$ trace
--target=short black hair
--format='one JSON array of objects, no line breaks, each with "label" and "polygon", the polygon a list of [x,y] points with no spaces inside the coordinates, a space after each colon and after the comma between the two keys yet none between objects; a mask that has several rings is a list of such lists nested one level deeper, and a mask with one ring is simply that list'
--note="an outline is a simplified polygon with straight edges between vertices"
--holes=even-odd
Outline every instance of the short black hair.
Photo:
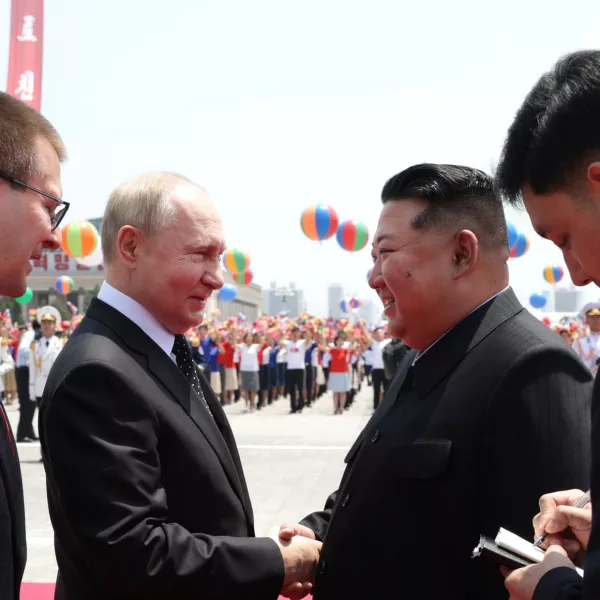
[{"label": "short black hair", "polygon": [[492,247],[508,246],[508,237],[505,217],[501,199],[496,195],[492,177],[482,171],[470,167],[453,165],[424,163],[412,166],[397,174],[387,181],[382,191],[382,202],[419,198],[427,201],[427,206],[413,219],[411,226],[415,229],[423,229],[439,227],[458,227],[471,229],[478,237],[482,245]]},{"label": "short black hair", "polygon": [[522,198],[522,189],[527,184],[535,194],[546,194],[572,185],[579,170],[585,160],[600,156],[600,50],[587,50],[571,53],[561,58],[552,70],[543,75],[526,97],[508,132],[496,174],[496,184],[499,194],[511,204],[518,204]]}]

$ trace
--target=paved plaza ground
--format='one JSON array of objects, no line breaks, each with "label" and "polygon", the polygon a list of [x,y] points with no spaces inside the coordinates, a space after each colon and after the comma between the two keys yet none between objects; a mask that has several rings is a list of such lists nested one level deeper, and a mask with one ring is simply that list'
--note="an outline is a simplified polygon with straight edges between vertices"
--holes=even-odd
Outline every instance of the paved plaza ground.
[{"label": "paved plaza ground", "polygon": [[[325,395],[311,408],[304,410],[302,414],[289,415],[289,399],[282,399],[257,413],[245,414],[242,401],[226,408],[240,451],[254,509],[257,536],[273,534],[283,521],[296,521],[312,511],[321,509],[328,494],[336,489],[343,471],[345,455],[372,413],[372,388],[364,385],[350,410],[339,416],[334,416],[331,395]],[[18,443],[23,476],[27,523],[28,559],[24,582],[55,582],[56,568],[51,527],[47,507],[44,468],[39,461],[40,453],[39,443]],[[19,415],[18,404],[6,407],[12,426],[16,432]]]}]

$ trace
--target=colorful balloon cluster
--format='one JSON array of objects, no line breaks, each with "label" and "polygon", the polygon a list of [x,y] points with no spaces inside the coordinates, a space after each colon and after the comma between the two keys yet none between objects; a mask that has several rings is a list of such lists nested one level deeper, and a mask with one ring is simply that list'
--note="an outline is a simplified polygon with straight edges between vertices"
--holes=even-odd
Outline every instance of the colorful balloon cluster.
[{"label": "colorful balloon cluster", "polygon": [[[242,285],[249,285],[253,279],[253,274],[250,268],[250,257],[245,251],[235,248],[228,248],[223,255],[223,265],[230,273],[237,284]],[[236,286],[232,284],[225,284],[219,291],[218,295],[221,300],[230,302],[236,299],[238,293]]]},{"label": "colorful balloon cluster", "polygon": [[347,251],[355,252],[364,248],[368,242],[369,236],[367,226],[361,221],[350,219],[340,223],[336,211],[330,206],[323,204],[309,207],[303,211],[300,222],[301,228],[304,233],[309,239],[321,242],[330,238],[335,234],[337,241],[341,248]]}]

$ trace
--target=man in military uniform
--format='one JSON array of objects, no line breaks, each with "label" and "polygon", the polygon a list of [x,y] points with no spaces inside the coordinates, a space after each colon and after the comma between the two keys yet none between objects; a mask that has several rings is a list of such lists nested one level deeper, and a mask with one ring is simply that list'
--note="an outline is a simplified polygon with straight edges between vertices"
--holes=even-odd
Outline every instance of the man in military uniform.
[{"label": "man in military uniform", "polygon": [[41,315],[42,337],[31,344],[30,350],[29,373],[29,387],[30,399],[39,405],[50,370],[63,346],[60,340],[55,334],[56,326],[60,321],[60,314],[56,308],[47,306],[39,311]]},{"label": "man in military uniform", "polygon": [[585,322],[589,327],[590,331],[588,335],[575,340],[572,347],[595,377],[598,370],[598,362],[600,359],[600,301],[587,303],[583,310]]}]

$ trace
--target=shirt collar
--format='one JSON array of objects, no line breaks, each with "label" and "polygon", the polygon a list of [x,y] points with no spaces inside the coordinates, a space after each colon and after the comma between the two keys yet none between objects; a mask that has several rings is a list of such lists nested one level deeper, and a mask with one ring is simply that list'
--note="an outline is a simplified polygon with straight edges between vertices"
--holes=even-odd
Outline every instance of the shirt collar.
[{"label": "shirt collar", "polygon": [[175,335],[164,327],[145,307],[135,300],[104,281],[98,294],[98,299],[104,302],[120,312],[138,326],[143,331],[169,356],[171,355],[175,339]]},{"label": "shirt collar", "polygon": [[[427,348],[422,352],[417,352],[417,353],[413,362],[413,365],[427,352],[455,327],[460,323],[456,323],[454,326],[449,329],[441,336]],[[471,314],[501,294],[509,289],[509,285],[507,287],[490,297],[479,305],[463,318],[467,318]]]}]

